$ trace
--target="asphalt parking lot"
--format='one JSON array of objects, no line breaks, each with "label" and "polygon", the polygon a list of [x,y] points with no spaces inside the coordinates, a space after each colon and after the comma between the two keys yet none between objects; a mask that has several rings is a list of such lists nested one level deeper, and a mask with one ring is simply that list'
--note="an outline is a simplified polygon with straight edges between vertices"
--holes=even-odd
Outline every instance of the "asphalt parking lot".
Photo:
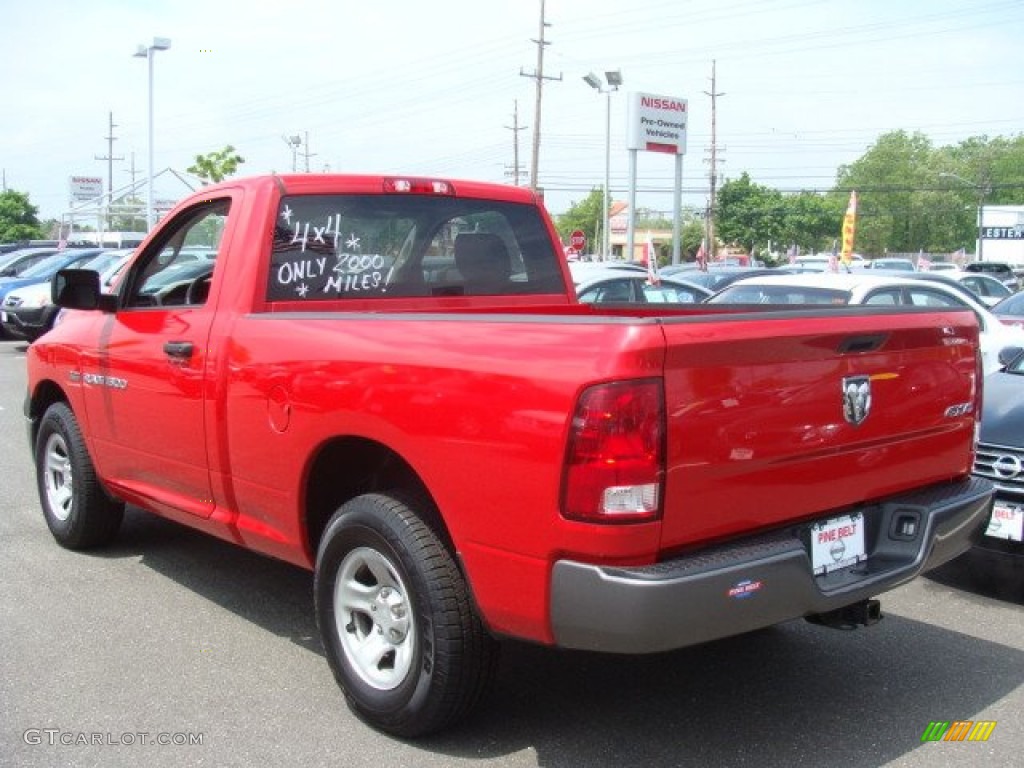
[{"label": "asphalt parking lot", "polygon": [[[429,740],[405,743],[371,731],[348,712],[322,655],[312,613],[312,575],[131,509],[115,547],[93,554],[75,554],[55,546],[41,518],[21,411],[25,383],[24,344],[2,340],[0,351],[0,650],[0,766],[230,766],[273,765],[577,767],[664,766],[1019,766],[1024,733],[1024,600],[1019,593],[979,586],[958,563],[882,597],[883,622],[849,633],[795,622],[746,636],[652,657],[621,657],[556,652],[510,642],[504,649],[500,675],[487,705],[461,727]],[[987,742],[921,742],[931,721],[995,721]]]}]

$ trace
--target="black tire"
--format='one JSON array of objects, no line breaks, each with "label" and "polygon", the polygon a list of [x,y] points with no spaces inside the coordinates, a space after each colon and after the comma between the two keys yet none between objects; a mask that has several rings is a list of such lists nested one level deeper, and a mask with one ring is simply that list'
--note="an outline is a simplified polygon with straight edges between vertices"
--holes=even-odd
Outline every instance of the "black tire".
[{"label": "black tire", "polygon": [[350,708],[358,717],[379,730],[405,738],[427,735],[454,724],[468,713],[486,692],[496,669],[498,644],[485,630],[472,605],[467,584],[448,549],[413,510],[418,504],[393,495],[367,494],[347,502],[331,517],[319,546],[314,588],[317,621],[329,664]]},{"label": "black tire", "polygon": [[88,549],[106,544],[116,536],[123,518],[124,505],[111,499],[106,493],[98,479],[75,416],[65,403],[55,403],[48,408],[40,423],[35,446],[35,456],[38,491],[46,522],[56,542],[67,548],[77,550]]}]

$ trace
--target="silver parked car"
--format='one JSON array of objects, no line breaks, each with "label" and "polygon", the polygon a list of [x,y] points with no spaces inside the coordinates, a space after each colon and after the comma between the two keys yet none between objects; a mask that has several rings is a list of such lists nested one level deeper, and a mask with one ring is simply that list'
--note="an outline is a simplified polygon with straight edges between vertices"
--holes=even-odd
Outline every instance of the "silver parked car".
[{"label": "silver parked car", "polygon": [[712,291],[698,285],[672,277],[659,277],[653,283],[645,272],[608,271],[593,275],[576,286],[578,299],[585,303],[682,304],[700,303],[712,295]]},{"label": "silver parked car", "polygon": [[897,305],[966,308],[973,312],[979,324],[979,342],[985,374],[998,370],[1003,364],[999,359],[1000,352],[1009,347],[1024,347],[1024,329],[1004,324],[978,299],[962,288],[955,288],[940,281],[876,274],[866,270],[848,274],[814,273],[748,278],[732,284],[709,299],[709,303],[805,305],[809,304],[834,306],[861,305],[889,306]]}]

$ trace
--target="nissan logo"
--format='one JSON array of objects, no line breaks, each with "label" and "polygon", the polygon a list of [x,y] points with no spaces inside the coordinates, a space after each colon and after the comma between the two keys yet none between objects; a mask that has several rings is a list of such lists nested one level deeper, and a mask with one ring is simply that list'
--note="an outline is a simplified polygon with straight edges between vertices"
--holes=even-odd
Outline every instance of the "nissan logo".
[{"label": "nissan logo", "polygon": [[994,461],[992,467],[995,474],[1002,479],[1010,479],[1014,478],[1020,474],[1022,469],[1022,464],[1020,459],[1013,455],[1003,455]]}]

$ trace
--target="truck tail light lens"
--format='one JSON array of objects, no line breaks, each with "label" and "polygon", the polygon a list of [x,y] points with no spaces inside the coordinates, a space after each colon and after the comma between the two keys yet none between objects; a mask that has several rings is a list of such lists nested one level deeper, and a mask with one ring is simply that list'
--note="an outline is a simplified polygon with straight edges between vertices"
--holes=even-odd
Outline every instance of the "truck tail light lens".
[{"label": "truck tail light lens", "polygon": [[383,191],[387,193],[410,194],[422,194],[444,196],[455,196],[454,186],[449,182],[441,180],[418,178],[390,178],[383,180]]},{"label": "truck tail light lens", "polygon": [[643,522],[657,519],[661,512],[664,471],[665,406],[661,381],[652,379],[596,385],[584,391],[580,397],[572,420],[562,492],[562,515],[569,519],[591,522]]},{"label": "truck tail light lens", "polygon": [[984,364],[979,344],[975,352],[975,371],[972,383],[972,396],[974,408],[974,440],[971,447],[969,466],[974,467],[978,446],[980,442],[982,412],[984,403],[983,401]]}]

